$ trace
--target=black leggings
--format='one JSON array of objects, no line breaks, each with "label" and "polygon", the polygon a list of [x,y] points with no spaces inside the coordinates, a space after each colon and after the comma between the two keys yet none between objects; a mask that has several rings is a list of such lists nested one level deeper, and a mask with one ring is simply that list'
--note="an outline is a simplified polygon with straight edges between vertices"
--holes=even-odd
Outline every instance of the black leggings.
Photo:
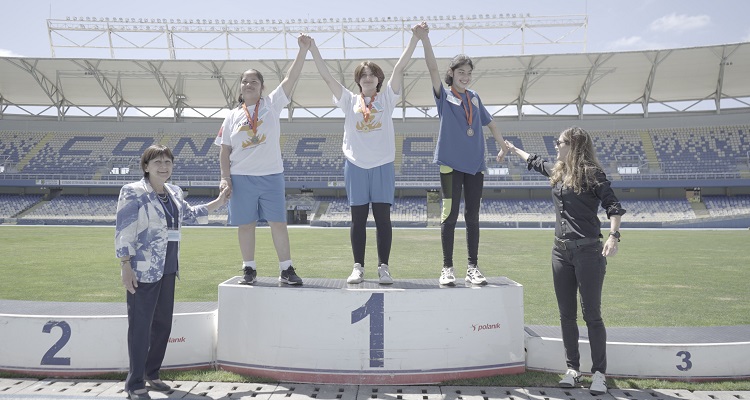
[{"label": "black leggings", "polygon": [[[390,217],[390,204],[386,203],[372,203],[372,208],[376,226],[376,234],[378,257],[378,265],[383,264],[388,264],[392,241],[392,227]],[[370,204],[351,206],[351,210],[352,222],[350,230],[350,236],[354,260],[355,263],[360,263],[364,268],[365,262],[366,235],[367,217],[368,219]]]},{"label": "black leggings", "polygon": [[465,209],[464,214],[466,226],[466,235],[468,255],[468,264],[476,265],[478,261],[479,231],[479,212],[481,201],[484,174],[480,172],[473,175],[454,170],[451,173],[440,173],[442,194],[441,237],[444,267],[453,267],[453,256],[455,228],[460,206],[462,191],[465,199]]}]

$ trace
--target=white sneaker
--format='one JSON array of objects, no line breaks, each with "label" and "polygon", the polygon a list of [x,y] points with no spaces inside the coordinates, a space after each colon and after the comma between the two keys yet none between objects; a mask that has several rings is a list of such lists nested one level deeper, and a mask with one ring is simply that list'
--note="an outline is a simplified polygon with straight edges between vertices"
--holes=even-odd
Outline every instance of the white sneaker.
[{"label": "white sneaker", "polygon": [[352,284],[358,284],[364,281],[364,267],[359,263],[355,263],[353,267],[353,270],[351,274],[347,279],[347,283]]},{"label": "white sneaker", "polygon": [[455,284],[454,268],[452,267],[443,267],[441,273],[441,275],[439,279],[439,284],[441,285],[454,286]]},{"label": "white sneaker", "polygon": [[486,285],[487,281],[480,271],[477,265],[469,264],[467,270],[465,281],[470,283],[474,285]]},{"label": "white sneaker", "polygon": [[605,374],[597,371],[592,377],[592,382],[590,388],[590,393],[593,395],[599,395],[606,394],[608,389],[606,383],[606,378]]},{"label": "white sneaker", "polygon": [[562,379],[560,380],[558,386],[566,388],[572,388],[577,386],[580,381],[581,373],[578,371],[572,369],[568,369]]},{"label": "white sneaker", "polygon": [[389,266],[386,264],[382,264],[378,267],[379,283],[382,285],[388,285],[393,284],[393,280],[390,274],[389,270]]}]

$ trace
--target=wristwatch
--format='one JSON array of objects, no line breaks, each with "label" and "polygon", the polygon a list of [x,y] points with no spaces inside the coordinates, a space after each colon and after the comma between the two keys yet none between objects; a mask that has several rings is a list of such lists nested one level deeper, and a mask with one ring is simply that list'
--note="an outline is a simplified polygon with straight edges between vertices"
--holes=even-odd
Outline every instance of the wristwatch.
[{"label": "wristwatch", "polygon": [[617,239],[618,242],[620,242],[620,239],[621,235],[619,231],[609,232],[609,236],[611,236]]}]

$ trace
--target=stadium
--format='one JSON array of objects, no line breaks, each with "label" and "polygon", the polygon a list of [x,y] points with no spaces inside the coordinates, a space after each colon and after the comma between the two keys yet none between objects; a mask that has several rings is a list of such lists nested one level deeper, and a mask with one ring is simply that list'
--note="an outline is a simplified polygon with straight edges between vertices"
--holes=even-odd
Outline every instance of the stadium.
[{"label": "stadium", "polygon": [[[177,158],[172,180],[187,192],[189,203],[205,203],[219,192],[219,149],[213,143],[226,111],[236,105],[240,76],[249,66],[257,69],[266,77],[266,87],[277,87],[292,60],[294,31],[308,30],[324,43],[335,43],[344,25],[348,35],[358,35],[367,46],[329,44],[326,50],[328,67],[351,90],[357,86],[350,77],[362,54],[384,54],[375,59],[389,76],[401,47],[407,27],[423,18],[384,18],[380,21],[256,21],[249,32],[244,22],[187,22],[104,21],[90,19],[48,21],[49,32],[59,35],[94,35],[113,30],[122,41],[108,44],[112,58],[0,57],[0,223],[7,225],[113,225],[118,193],[122,184],[140,179],[139,158],[145,148],[157,142],[169,146]],[[750,224],[750,90],[746,67],[750,62],[750,43],[733,43],[699,47],[625,52],[593,53],[579,52],[500,56],[497,44],[485,47],[464,40],[455,43],[456,32],[472,31],[488,35],[523,26],[541,29],[551,21],[524,16],[483,15],[463,18],[434,17],[439,66],[444,67],[455,52],[472,52],[476,68],[472,88],[479,91],[505,138],[528,151],[555,158],[554,141],[561,130],[577,124],[594,135],[597,154],[627,213],[622,228],[747,228]],[[285,171],[288,224],[325,228],[348,226],[350,218],[345,194],[341,145],[343,119],[333,105],[313,63],[308,59],[283,120],[281,145]],[[395,227],[425,228],[439,225],[439,172],[432,160],[439,126],[428,72],[418,51],[405,71],[402,96],[394,118],[396,130],[396,199],[390,216]],[[495,162],[498,146],[486,131],[487,166],[480,217],[483,228],[554,228],[555,217],[547,182],[514,157]],[[144,50],[165,51],[166,58],[114,58],[115,52],[130,50],[128,35],[169,32],[176,36],[209,31],[220,26],[228,46],[211,49],[227,58],[183,59],[174,56],[197,46],[179,47],[179,41]],[[248,40],[269,43],[264,57],[239,49]],[[211,225],[226,225],[226,208],[212,214]],[[560,17],[565,30],[583,23],[578,19]],[[748,373],[742,370],[712,378],[746,378]],[[601,211],[602,228],[608,226],[605,214]],[[545,372],[547,360],[536,360]]]},{"label": "stadium", "polygon": [[[553,158],[555,136],[566,127],[578,125],[595,135],[597,154],[631,214],[623,220],[624,227],[747,227],[750,210],[750,140],[748,133],[750,84],[742,67],[750,60],[750,43],[738,43],[704,47],[616,53],[592,53],[478,57],[474,85],[492,112],[505,138],[530,151]],[[275,87],[288,67],[290,59],[239,61],[85,59],[46,59],[4,58],[0,65],[3,106],[0,110],[0,188],[2,195],[0,218],[9,224],[112,223],[118,187],[139,177],[138,156],[151,143],[162,143],[172,148],[178,160],[173,177],[198,202],[216,193],[218,178],[218,147],[212,144],[227,108],[235,107],[240,74],[251,64],[268,77],[267,87]],[[343,189],[343,158],[340,151],[342,119],[333,106],[312,62],[306,63],[283,125],[282,147],[288,196],[289,222],[340,226],[348,221]],[[431,161],[437,133],[437,118],[425,64],[416,56],[407,68],[402,99],[395,116],[397,143],[397,198],[392,217],[395,225],[428,226],[428,193],[439,189],[437,166]],[[487,172],[481,222],[492,227],[549,226],[554,220],[546,183],[512,156],[499,164],[494,161],[498,146],[487,133]],[[350,75],[358,59],[342,58],[328,61],[329,66],[350,89],[355,86]],[[456,30],[471,29],[471,24],[507,23],[506,19],[465,20],[464,28],[448,27],[436,32],[449,38]],[[275,36],[291,38],[298,27],[321,32],[329,24],[315,23],[303,28],[290,24]],[[49,21],[52,32],[69,32],[74,21]],[[402,42],[401,36],[377,44],[381,52]],[[399,32],[412,21],[404,20],[383,29]],[[386,73],[397,59],[382,58]],[[92,33],[105,29],[88,22]],[[144,23],[118,23],[122,29]],[[255,40],[268,33],[252,32],[250,37]],[[212,220],[219,225],[225,217],[217,214]],[[470,43],[461,43],[461,49],[482,50],[469,47]],[[456,43],[437,50],[452,51]],[[381,33],[365,29],[360,35]],[[449,59],[441,58],[438,65],[447,65]]]}]

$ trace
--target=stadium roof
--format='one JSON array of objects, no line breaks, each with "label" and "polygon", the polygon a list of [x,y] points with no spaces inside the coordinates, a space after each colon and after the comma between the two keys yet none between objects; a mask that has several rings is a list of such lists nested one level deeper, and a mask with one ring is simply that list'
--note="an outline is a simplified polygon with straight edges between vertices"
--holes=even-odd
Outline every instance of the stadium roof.
[{"label": "stadium roof", "polygon": [[[524,115],[529,110],[544,114],[647,114],[657,104],[675,111],[690,111],[696,104],[711,105],[717,112],[726,107],[750,107],[750,42],[703,47],[627,52],[534,55],[474,58],[475,70],[472,87],[478,91],[486,105],[493,106],[496,114]],[[132,116],[168,117],[178,120],[184,117],[218,117],[222,110],[235,105],[241,73],[249,68],[259,69],[264,76],[267,89],[277,87],[292,60],[185,60],[24,58],[4,57],[0,59],[0,118],[16,115],[65,118],[73,115],[122,119]],[[292,108],[309,110],[312,115],[319,116],[332,107],[330,92],[308,57],[302,76],[294,92]],[[405,74],[402,108],[422,110],[434,107],[429,76],[424,61],[418,58],[412,60]],[[338,59],[327,62],[335,77],[353,89],[353,71],[359,60]],[[376,59],[388,76],[397,59]],[[438,59],[438,64],[446,69],[450,60]]]}]

